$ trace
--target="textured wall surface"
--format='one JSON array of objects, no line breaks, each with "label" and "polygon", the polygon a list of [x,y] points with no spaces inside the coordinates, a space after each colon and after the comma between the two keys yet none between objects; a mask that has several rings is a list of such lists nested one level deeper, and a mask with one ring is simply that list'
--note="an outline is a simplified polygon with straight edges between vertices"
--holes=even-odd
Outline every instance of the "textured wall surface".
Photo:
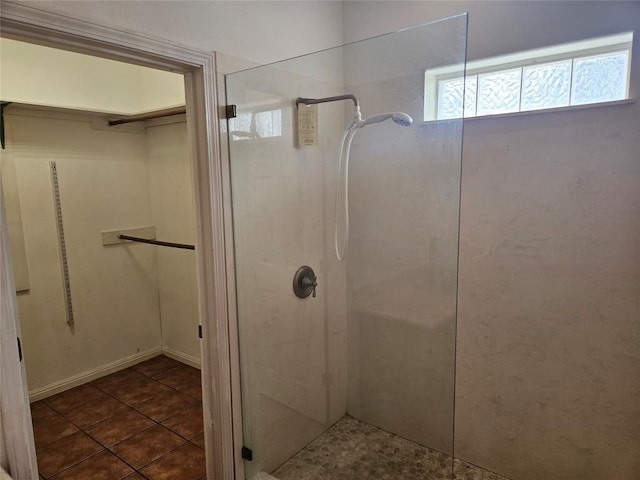
[{"label": "textured wall surface", "polygon": [[458,334],[457,449],[460,456],[516,479],[632,479],[638,477],[640,444],[640,360],[639,355],[640,295],[640,137],[637,130],[640,120],[636,105],[625,105],[581,111],[481,121],[469,125],[464,160]]},{"label": "textured wall surface", "polygon": [[[636,479],[640,473],[640,337],[640,103],[502,118],[469,120],[465,125],[464,138],[456,395],[456,452],[461,458],[519,480]],[[345,3],[345,38],[349,41],[468,10],[469,14],[469,60],[637,29],[640,5],[636,2],[349,2]],[[631,97],[640,93],[640,51],[637,31],[632,66]]]},{"label": "textured wall surface", "polygon": [[[338,263],[333,254],[333,204],[337,166],[336,154],[341,134],[344,110],[339,102],[318,107],[318,146],[298,148],[296,137],[296,96],[323,97],[342,93],[341,56],[339,51],[322,54],[313,61],[307,58],[237,73],[227,77],[228,102],[238,105],[238,118],[228,123],[233,134],[230,143],[238,306],[244,425],[244,443],[254,451],[254,460],[245,464],[247,479],[261,470],[271,472],[343,416],[346,410],[346,340],[345,265]],[[297,269],[303,265],[312,266],[318,278],[317,297],[297,298],[292,291],[292,280]],[[320,72],[327,78],[333,76],[333,81],[319,79],[309,72],[316,72],[319,63],[327,67]],[[274,126],[263,130],[256,125]]]},{"label": "textured wall surface", "polygon": [[347,90],[357,95],[364,117],[386,112],[403,111],[416,119],[411,127],[402,127],[391,121],[368,125],[358,131],[352,144],[349,175],[351,234],[347,260],[349,331],[349,414],[361,420],[443,452],[451,453],[453,447],[456,284],[460,178],[462,150],[462,120],[426,125],[421,122],[425,65],[434,67],[458,63],[464,58],[466,23],[462,17],[444,23],[373,39],[346,48],[345,66]]},{"label": "textured wall surface", "polygon": [[[139,353],[160,347],[160,335],[154,252],[145,245],[115,246],[106,248],[102,245],[101,230],[152,225],[148,186],[145,137],[141,135],[92,130],[87,115],[49,115],[34,111],[21,114],[8,113],[6,117],[11,126],[11,144],[16,166],[31,290],[18,296],[29,389],[34,390]],[[75,321],[73,331],[67,326],[49,164],[54,159],[57,164]]]}]

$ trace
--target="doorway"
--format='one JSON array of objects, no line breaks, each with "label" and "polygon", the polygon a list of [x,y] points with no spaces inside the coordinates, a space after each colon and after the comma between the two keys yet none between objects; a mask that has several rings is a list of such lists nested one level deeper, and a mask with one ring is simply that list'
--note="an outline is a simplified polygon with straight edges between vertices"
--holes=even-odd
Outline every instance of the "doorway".
[{"label": "doorway", "polygon": [[[8,5],[2,12],[3,36],[34,43],[41,43],[64,50],[71,50],[177,72],[185,76],[188,131],[188,146],[193,160],[196,230],[195,234],[197,283],[198,292],[207,292],[198,296],[198,307],[202,336],[201,346],[202,360],[204,435],[208,473],[218,478],[233,478],[230,442],[223,442],[225,430],[214,440],[212,434],[212,424],[224,424],[220,417],[230,418],[230,392],[224,388],[210,388],[214,377],[219,381],[228,381],[228,357],[223,349],[213,348],[218,342],[218,325],[226,323],[225,255],[213,253],[215,246],[224,245],[224,229],[212,229],[212,224],[222,223],[222,178],[217,151],[217,138],[211,134],[218,122],[215,116],[215,89],[214,60],[212,55],[105,28],[101,28],[20,5]],[[9,456],[14,459],[12,471],[14,478],[37,478],[33,468],[29,464],[29,441],[22,428],[4,433],[14,449]],[[24,412],[23,424],[31,423],[28,412]],[[167,366],[170,362],[161,359],[160,364]],[[222,246],[216,252],[225,252]]]},{"label": "doorway", "polygon": [[[140,470],[159,454],[168,455],[174,448],[200,460],[190,470],[197,477],[204,474],[204,450],[195,443],[203,444],[200,375],[200,359],[195,251],[167,244],[158,246],[113,238],[114,232],[153,241],[166,238],[193,245],[195,233],[192,180],[185,115],[158,107],[184,106],[184,76],[3,39],[3,100],[13,103],[4,107],[5,149],[2,153],[3,184],[7,206],[24,354],[40,475],[46,478],[97,468],[96,453],[106,458],[98,469],[119,471]],[[99,108],[111,110],[131,109],[137,115],[100,114]],[[165,438],[153,452],[140,449],[151,439]],[[57,107],[28,106],[23,103],[43,103]],[[28,83],[13,81],[13,77],[33,79]],[[183,449],[183,440],[189,441],[192,449]],[[138,113],[151,107],[152,113]]]}]

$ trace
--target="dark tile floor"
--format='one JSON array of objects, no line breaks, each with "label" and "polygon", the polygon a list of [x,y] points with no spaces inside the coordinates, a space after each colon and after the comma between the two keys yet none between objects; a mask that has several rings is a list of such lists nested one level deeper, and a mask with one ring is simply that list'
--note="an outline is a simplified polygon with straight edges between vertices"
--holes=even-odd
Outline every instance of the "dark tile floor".
[{"label": "dark tile floor", "polygon": [[64,480],[201,480],[206,478],[203,430],[202,397],[199,370],[164,356],[159,356],[142,363],[40,401],[31,404],[39,473],[41,479]]}]

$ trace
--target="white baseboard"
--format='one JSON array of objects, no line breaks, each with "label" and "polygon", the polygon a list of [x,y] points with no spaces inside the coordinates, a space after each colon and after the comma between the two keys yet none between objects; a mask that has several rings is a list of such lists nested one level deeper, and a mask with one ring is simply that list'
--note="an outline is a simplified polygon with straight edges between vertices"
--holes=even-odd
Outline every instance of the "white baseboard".
[{"label": "white baseboard", "polygon": [[166,346],[162,346],[162,354],[180,362],[199,369],[201,368],[201,362],[200,358],[193,356]]},{"label": "white baseboard", "polygon": [[156,348],[151,350],[133,355],[117,361],[99,367],[48,385],[29,391],[29,399],[31,403],[61,392],[89,382],[96,379],[126,368],[146,360],[154,357],[163,353],[163,349]]},{"label": "white baseboard", "polygon": [[137,364],[161,354],[188,365],[200,369],[201,367],[201,361],[199,358],[171,348],[164,346],[130,356],[120,360],[99,367],[45,386],[29,391],[29,399],[31,403],[89,382],[96,379],[124,369]]}]

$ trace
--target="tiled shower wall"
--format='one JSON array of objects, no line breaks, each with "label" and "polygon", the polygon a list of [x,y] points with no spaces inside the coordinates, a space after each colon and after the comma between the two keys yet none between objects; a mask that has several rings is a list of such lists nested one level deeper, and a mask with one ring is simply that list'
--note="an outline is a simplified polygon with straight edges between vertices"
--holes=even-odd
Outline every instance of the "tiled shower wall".
[{"label": "tiled shower wall", "polygon": [[397,35],[387,48],[373,48],[368,56],[355,49],[349,50],[345,80],[360,100],[364,116],[401,110],[415,118],[412,127],[401,127],[391,121],[370,125],[357,132],[352,145],[350,169],[351,213],[351,243],[347,264],[349,372],[349,414],[360,420],[450,455],[453,447],[457,242],[462,142],[462,121],[455,121],[427,124],[422,123],[424,68],[455,64],[464,58],[466,19],[460,18],[421,27],[412,34]]},{"label": "tiled shower wall", "polygon": [[[516,479],[554,478],[563,480],[612,478],[630,480],[639,472],[640,381],[638,280],[640,276],[640,191],[640,136],[628,126],[640,124],[640,109],[631,104],[578,111],[489,120],[467,127],[463,181],[460,280],[460,306],[458,324],[457,450],[461,457]],[[527,460],[513,460],[527,450]]]},{"label": "tiled shower wall", "polygon": [[[640,189],[640,103],[467,121],[464,129],[459,308],[457,333],[456,456],[518,480],[558,479],[563,480],[636,479],[640,470],[640,381],[638,280],[640,276]],[[635,30],[630,96],[635,99],[640,92],[640,5],[635,2],[345,2],[345,41],[352,41],[419,22],[433,20],[464,11],[469,11],[468,60],[472,60],[565,42]]]}]

